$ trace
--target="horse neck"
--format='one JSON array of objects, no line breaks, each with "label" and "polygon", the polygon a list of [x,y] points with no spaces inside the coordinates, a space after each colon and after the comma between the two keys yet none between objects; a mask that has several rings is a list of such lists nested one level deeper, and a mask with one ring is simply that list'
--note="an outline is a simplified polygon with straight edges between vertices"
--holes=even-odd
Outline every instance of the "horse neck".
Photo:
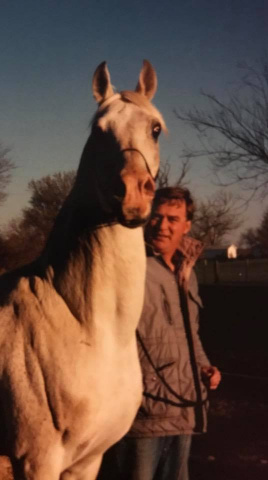
[{"label": "horse neck", "polygon": [[76,182],[72,191],[57,219],[43,256],[47,273],[52,280],[54,286],[63,299],[76,319],[82,323],[93,325],[100,322],[112,324],[124,318],[129,320],[132,315],[136,323],[139,316],[136,312],[142,308],[143,287],[145,274],[145,255],[142,228],[129,229],[117,223],[113,213],[109,211],[110,205],[108,201],[108,209],[103,204],[96,180],[96,172],[90,171],[92,163],[94,168],[96,152],[94,146],[94,142],[91,137],[85,147],[82,156]]},{"label": "horse neck", "polygon": [[[79,240],[74,249],[70,251],[64,265],[53,265],[53,282],[56,289],[66,303],[73,315],[79,322],[92,328],[104,327],[108,329],[115,328],[120,324],[120,335],[136,328],[138,319],[141,312],[143,297],[143,288],[145,273],[145,255],[142,228],[129,229],[118,224],[96,228]],[[122,322],[124,322],[124,327],[122,330]]]}]

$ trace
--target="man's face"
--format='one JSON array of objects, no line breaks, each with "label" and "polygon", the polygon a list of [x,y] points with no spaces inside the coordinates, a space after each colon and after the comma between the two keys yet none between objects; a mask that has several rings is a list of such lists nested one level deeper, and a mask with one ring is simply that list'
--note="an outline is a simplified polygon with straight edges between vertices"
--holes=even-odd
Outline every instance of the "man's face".
[{"label": "man's face", "polygon": [[189,231],[191,227],[191,221],[186,218],[186,204],[184,200],[180,201],[176,200],[171,203],[164,203],[160,205],[153,211],[153,215],[150,221],[149,230],[150,242],[156,251],[162,254],[172,255],[178,247],[181,242],[183,235]]}]

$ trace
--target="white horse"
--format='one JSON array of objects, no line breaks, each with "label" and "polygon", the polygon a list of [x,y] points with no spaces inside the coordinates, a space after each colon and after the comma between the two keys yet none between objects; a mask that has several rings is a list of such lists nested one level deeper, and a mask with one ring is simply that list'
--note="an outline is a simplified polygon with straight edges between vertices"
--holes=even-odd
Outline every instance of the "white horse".
[{"label": "white horse", "polygon": [[1,450],[11,458],[15,479],[32,480],[90,480],[96,477],[104,451],[128,431],[141,400],[141,377],[136,347],[135,331],[142,309],[145,271],[145,257],[142,226],[150,213],[154,190],[154,179],[159,167],[158,137],[164,122],[159,112],[150,102],[156,90],[157,83],[155,71],[148,61],[144,61],[136,91],[125,91],[114,94],[105,61],[96,69],[93,79],[93,93],[99,107],[92,123],[92,131],[83,152],[74,187],[61,210],[44,251],[40,258],[32,264],[0,277],[0,423],[2,438]]}]

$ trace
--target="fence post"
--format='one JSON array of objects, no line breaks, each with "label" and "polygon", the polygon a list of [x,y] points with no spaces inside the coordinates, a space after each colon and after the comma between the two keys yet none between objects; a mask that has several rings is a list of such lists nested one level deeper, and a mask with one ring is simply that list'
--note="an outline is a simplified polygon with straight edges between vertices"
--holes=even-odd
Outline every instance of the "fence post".
[{"label": "fence post", "polygon": [[203,279],[203,283],[206,284],[206,280],[207,276],[206,273],[207,261],[205,258],[202,262],[202,267]]},{"label": "fence post", "polygon": [[246,259],[245,266],[245,279],[247,283],[249,280],[249,259]]},{"label": "fence post", "polygon": [[220,280],[219,275],[219,264],[217,260],[215,260],[214,263],[214,273],[215,283],[219,283]]}]

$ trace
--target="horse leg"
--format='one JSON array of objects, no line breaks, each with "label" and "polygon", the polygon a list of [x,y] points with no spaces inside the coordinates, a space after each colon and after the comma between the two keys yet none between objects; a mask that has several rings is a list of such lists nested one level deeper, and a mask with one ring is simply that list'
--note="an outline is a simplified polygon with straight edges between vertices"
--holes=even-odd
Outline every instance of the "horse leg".
[{"label": "horse leg", "polygon": [[57,446],[53,449],[50,448],[46,454],[42,455],[38,455],[38,457],[32,457],[28,455],[21,459],[12,459],[12,464],[13,470],[14,480],[59,480],[60,477],[62,460],[61,452],[58,451]]},{"label": "horse leg", "polygon": [[21,462],[14,462],[13,466],[13,470],[14,480],[59,480],[60,476],[60,472],[59,470],[47,465],[40,468],[25,468],[24,465],[21,465]]},{"label": "horse leg", "polygon": [[86,457],[82,460],[77,463],[72,467],[64,472],[60,477],[60,480],[96,480],[97,476],[101,463],[102,459],[102,455],[92,457],[91,455]]},{"label": "horse leg", "polygon": [[12,470],[12,465],[10,460],[9,457],[5,456],[0,456],[0,479],[3,480],[11,480],[13,479]]}]

